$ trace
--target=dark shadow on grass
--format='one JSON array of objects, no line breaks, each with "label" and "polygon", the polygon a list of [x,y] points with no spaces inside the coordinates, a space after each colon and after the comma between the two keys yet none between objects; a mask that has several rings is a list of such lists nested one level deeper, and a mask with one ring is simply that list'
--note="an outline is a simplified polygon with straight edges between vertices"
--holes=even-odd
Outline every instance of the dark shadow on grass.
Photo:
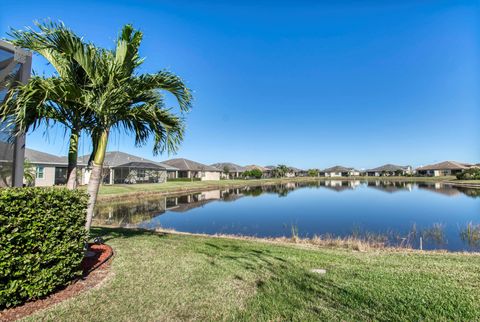
[{"label": "dark shadow on grass", "polygon": [[92,227],[90,231],[90,237],[92,240],[96,237],[102,237],[105,242],[107,242],[110,240],[122,238],[129,238],[141,236],[150,236],[165,237],[171,234],[168,233],[151,231],[150,230],[135,228],[136,229],[126,228],[121,228],[99,227]]},{"label": "dark shadow on grass", "polygon": [[[237,320],[291,320],[331,318],[331,310],[341,313],[337,318],[346,317],[371,320],[375,318],[376,306],[375,302],[370,295],[357,292],[341,286],[327,276],[320,275],[311,272],[300,264],[288,261],[288,259],[269,249],[257,248],[250,243],[240,243],[232,244],[223,241],[217,242],[202,243],[196,251],[205,255],[217,265],[221,266],[224,261],[233,262],[238,267],[238,271],[246,270],[255,273],[257,277],[255,284],[257,291],[255,296],[248,304],[249,309],[240,311]],[[234,275],[233,279],[238,279],[239,275]],[[277,303],[273,307],[268,303]],[[259,312],[265,316],[258,316]]]}]

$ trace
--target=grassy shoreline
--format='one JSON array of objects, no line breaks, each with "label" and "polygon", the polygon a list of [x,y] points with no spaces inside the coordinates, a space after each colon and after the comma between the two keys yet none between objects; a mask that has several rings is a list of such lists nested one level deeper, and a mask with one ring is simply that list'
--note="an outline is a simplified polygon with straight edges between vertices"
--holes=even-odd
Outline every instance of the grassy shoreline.
[{"label": "grassy shoreline", "polygon": [[[376,320],[475,320],[480,314],[480,256],[472,254],[444,253],[392,250],[375,250],[357,251],[341,248],[318,247],[312,248],[304,245],[273,243],[227,238],[151,232],[138,230],[94,228],[93,235],[102,235],[115,250],[116,254],[111,266],[112,274],[108,281],[101,286],[51,308],[28,317],[27,321],[50,320],[62,321],[79,320],[142,321],[157,320],[270,320],[340,320],[345,321]],[[315,273],[313,269],[325,269],[325,274]]]},{"label": "grassy shoreline", "polygon": [[345,181],[352,180],[373,181],[378,180],[396,182],[438,182],[447,183],[453,185],[467,185],[473,187],[480,187],[480,182],[476,182],[457,181],[455,177],[365,177],[350,177],[332,178],[318,177],[277,178],[269,179],[247,180],[231,180],[209,181],[175,182],[169,182],[161,184],[142,184],[130,185],[126,184],[102,185],[99,192],[99,201],[128,197],[155,194],[191,193],[206,190],[210,190],[251,186],[259,186],[272,185],[293,182],[312,182],[322,180],[340,180]]}]

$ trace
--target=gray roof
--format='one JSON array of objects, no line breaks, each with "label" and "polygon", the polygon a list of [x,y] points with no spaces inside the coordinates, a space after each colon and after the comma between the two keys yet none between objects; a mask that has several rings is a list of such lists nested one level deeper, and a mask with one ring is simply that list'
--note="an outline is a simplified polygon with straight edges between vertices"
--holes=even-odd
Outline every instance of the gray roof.
[{"label": "gray roof", "polygon": [[178,170],[185,171],[206,171],[219,172],[223,171],[215,167],[203,164],[190,160],[182,158],[175,158],[177,159],[172,159],[165,161],[163,161],[163,163],[169,165],[178,169]]},{"label": "gray roof", "polygon": [[[162,169],[173,171],[176,171],[177,169],[168,165],[132,155],[124,152],[114,151],[116,152],[106,152],[105,157],[104,166],[109,167],[134,167],[139,168]],[[43,152],[27,148],[25,151],[25,158],[35,164],[46,164],[66,166],[68,165],[68,158],[65,156],[58,156]],[[87,165],[90,155],[86,155],[78,157],[78,165],[85,166]]]},{"label": "gray roof", "polygon": [[333,172],[347,172],[356,170],[353,168],[348,168],[341,166],[336,166],[322,170],[322,172],[328,172],[326,173]]},{"label": "gray roof", "polygon": [[289,167],[290,170],[294,172],[305,172],[305,170],[299,168],[293,167]]},{"label": "gray roof", "polygon": [[416,169],[421,171],[430,170],[462,170],[471,167],[471,165],[469,164],[461,163],[453,161],[445,161],[440,163],[424,166]]},{"label": "gray roof", "polygon": [[[150,167],[155,168],[161,168],[166,170],[175,171],[179,169],[167,164],[150,160],[123,152],[119,151],[112,151],[105,154],[104,166],[113,168],[118,167],[137,167],[146,168]],[[79,162],[87,163],[89,159],[90,155],[79,156]]]},{"label": "gray roof", "polygon": [[246,169],[242,166],[232,163],[228,162],[225,162],[221,163],[217,163],[210,165],[222,171],[226,168],[224,167],[228,167],[229,171],[238,172],[244,172]]},{"label": "gray roof", "polygon": [[393,172],[401,170],[406,170],[411,166],[402,166],[391,164],[386,164],[379,167],[371,169],[365,170],[368,172]]},{"label": "gray roof", "polygon": [[263,172],[267,172],[272,170],[270,169],[269,168],[257,165],[248,165],[244,167],[246,168],[245,169],[250,171],[251,170],[257,169]]},{"label": "gray roof", "polygon": [[69,163],[67,157],[63,157],[31,149],[27,148],[25,150],[25,158],[30,162],[36,164],[45,164],[60,165],[65,166]]}]

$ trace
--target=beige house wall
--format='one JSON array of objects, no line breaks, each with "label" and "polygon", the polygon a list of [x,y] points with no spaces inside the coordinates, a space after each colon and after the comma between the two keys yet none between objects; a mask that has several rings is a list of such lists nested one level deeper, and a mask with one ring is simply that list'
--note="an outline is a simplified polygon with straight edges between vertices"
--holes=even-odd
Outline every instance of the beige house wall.
[{"label": "beige house wall", "polygon": [[209,180],[220,180],[220,172],[206,171],[202,173],[201,178],[202,181]]},{"label": "beige house wall", "polygon": [[[55,181],[55,166],[39,164],[36,164],[34,167],[35,173],[35,177],[34,186],[39,187],[49,187],[54,185]],[[41,168],[39,167],[43,167],[43,178],[36,178],[37,168]]]}]

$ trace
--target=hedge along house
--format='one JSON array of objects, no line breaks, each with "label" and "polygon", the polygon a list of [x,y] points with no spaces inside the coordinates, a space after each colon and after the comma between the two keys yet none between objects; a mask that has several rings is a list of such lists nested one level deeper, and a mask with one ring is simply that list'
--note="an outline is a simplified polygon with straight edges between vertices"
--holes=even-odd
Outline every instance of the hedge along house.
[{"label": "hedge along house", "polygon": [[[0,40],[0,104],[2,104],[6,98],[9,90],[18,83],[26,83],[30,77],[32,60],[32,54],[5,41]],[[24,134],[12,139],[8,130],[3,130],[3,124],[0,124],[0,187],[11,186],[23,186],[23,171],[25,140]]]},{"label": "hedge along house", "polygon": [[168,165],[177,169],[176,174],[176,178],[186,178],[194,180],[202,180],[200,181],[209,180],[220,180],[222,170],[215,167],[203,164],[190,160],[182,158],[177,158],[164,161],[162,162]]},{"label": "hedge along house", "polygon": [[[68,162],[66,157],[62,157],[39,151],[31,149],[25,149],[25,159],[32,165],[32,169],[25,169],[25,171],[31,171],[35,178],[33,184],[35,186],[44,187],[58,185],[65,185],[67,181],[67,172]],[[79,162],[77,180],[79,185],[86,184],[85,179],[86,179],[85,174],[86,163],[82,162]],[[25,182],[23,183],[27,184],[29,183]]]},{"label": "hedge along house", "polygon": [[341,166],[333,166],[335,167],[328,168],[321,171],[320,174],[326,177],[340,177],[357,176],[360,174],[359,171],[353,168],[348,168]]},{"label": "hedge along house", "polygon": [[432,176],[442,176],[455,175],[462,172],[462,171],[472,167],[472,165],[464,163],[461,163],[453,161],[445,161],[440,163],[429,165],[417,168],[416,172],[421,175]]},{"label": "hedge along house", "polygon": [[217,163],[210,165],[222,171],[221,174],[221,178],[224,179],[236,179],[241,178],[243,174],[245,171],[245,167],[232,163],[224,162],[226,163]]},{"label": "hedge along house", "polygon": [[[130,154],[118,151],[108,152],[105,155],[103,171],[103,178],[102,182],[105,184],[126,184],[149,183],[162,183],[167,181],[167,178],[174,178],[175,174],[178,169],[167,164],[162,163],[135,156]],[[79,161],[83,164],[87,164],[90,155],[80,156]],[[88,183],[90,172],[87,168],[86,175],[86,183]]]},{"label": "hedge along house", "polygon": [[405,175],[412,174],[412,167],[410,166],[402,166],[391,164],[385,164],[385,165],[375,168],[366,170],[365,172],[367,176],[374,176],[378,177],[382,176],[386,176]]}]

